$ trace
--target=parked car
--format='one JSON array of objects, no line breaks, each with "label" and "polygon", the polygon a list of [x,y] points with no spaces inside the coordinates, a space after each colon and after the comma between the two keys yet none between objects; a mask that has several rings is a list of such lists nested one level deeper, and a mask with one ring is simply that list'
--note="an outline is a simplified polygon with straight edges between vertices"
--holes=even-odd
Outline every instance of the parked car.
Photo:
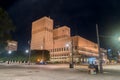
[{"label": "parked car", "polygon": [[36,62],[36,64],[38,64],[41,65],[39,64],[43,65],[48,64],[44,61],[39,61],[41,62]]}]

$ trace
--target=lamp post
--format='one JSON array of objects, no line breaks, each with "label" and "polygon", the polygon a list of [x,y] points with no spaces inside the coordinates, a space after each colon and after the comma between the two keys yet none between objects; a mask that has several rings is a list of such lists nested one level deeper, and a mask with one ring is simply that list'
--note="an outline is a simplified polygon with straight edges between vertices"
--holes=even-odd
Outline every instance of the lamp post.
[{"label": "lamp post", "polygon": [[25,50],[25,51],[28,55],[28,65],[30,65],[30,50]]},{"label": "lamp post", "polygon": [[31,61],[30,62],[31,52],[30,44],[31,46],[31,41],[28,41],[29,48],[28,53],[29,51],[28,58],[28,65],[30,65]]},{"label": "lamp post", "polygon": [[[118,61],[120,61],[120,51],[118,49]],[[118,41],[120,41],[120,35],[118,38]]]},{"label": "lamp post", "polygon": [[31,54],[31,50],[29,50],[29,64],[28,62],[29,66],[31,62],[30,60]]},{"label": "lamp post", "polygon": [[70,59],[69,66],[70,68],[74,68],[73,57],[73,41],[72,38],[69,44],[65,44],[67,45],[65,46],[70,48]]},{"label": "lamp post", "polygon": [[74,68],[73,56],[73,40],[71,40],[71,67],[69,68]]},{"label": "lamp post", "polygon": [[44,52],[43,45],[41,46],[42,54],[42,58],[40,62],[43,64],[44,60]]},{"label": "lamp post", "polygon": [[99,36],[98,25],[96,23],[96,28],[97,38],[98,48],[99,60],[100,72],[101,73],[103,73],[103,69],[102,62],[102,54],[100,52],[100,45]]},{"label": "lamp post", "polygon": [[[8,52],[9,57],[10,58],[10,54],[13,52],[10,50]],[[9,61],[10,59],[8,61],[8,65],[9,63]]]}]

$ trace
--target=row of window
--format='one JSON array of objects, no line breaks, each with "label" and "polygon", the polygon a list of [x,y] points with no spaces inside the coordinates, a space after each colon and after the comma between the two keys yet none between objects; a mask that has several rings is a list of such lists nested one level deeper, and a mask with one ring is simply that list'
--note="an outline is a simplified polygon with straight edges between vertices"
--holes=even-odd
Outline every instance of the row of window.
[{"label": "row of window", "polygon": [[[51,49],[50,52],[54,52],[63,51],[69,51],[71,49],[68,47],[62,47],[64,48],[59,48]],[[75,49],[78,49],[78,47],[76,46],[72,47]]]},{"label": "row of window", "polygon": [[53,57],[62,56],[69,56],[69,54],[53,54],[49,56]]},{"label": "row of window", "polygon": [[70,37],[67,35],[61,35],[59,36],[54,36],[54,39],[64,38],[65,37]]},{"label": "row of window", "polygon": [[[68,47],[62,47],[64,48],[59,48],[51,49],[50,52],[54,52],[65,51],[70,51],[70,48]],[[96,52],[88,49],[77,46],[73,46],[73,49],[78,50],[86,51],[91,52],[97,53]]]},{"label": "row of window", "polygon": [[53,32],[52,29],[48,29],[47,27],[42,27],[44,28],[38,29],[37,28],[32,31],[32,34],[38,33],[45,30],[51,32]]},{"label": "row of window", "polygon": [[50,58],[53,59],[68,59],[66,57],[62,57],[60,58]]},{"label": "row of window", "polygon": [[51,49],[50,52],[54,52],[65,51],[69,51],[69,48],[67,47],[63,47],[65,48],[59,48]]}]

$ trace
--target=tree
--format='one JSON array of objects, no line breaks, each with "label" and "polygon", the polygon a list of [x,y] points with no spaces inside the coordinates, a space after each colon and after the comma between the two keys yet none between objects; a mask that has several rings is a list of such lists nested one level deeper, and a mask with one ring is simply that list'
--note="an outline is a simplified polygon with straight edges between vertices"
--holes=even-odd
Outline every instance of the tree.
[{"label": "tree", "polygon": [[11,38],[11,34],[10,34],[12,30],[13,32],[15,29],[14,25],[13,25],[12,21],[9,16],[8,13],[1,8],[0,9],[0,51],[5,49],[5,48],[7,44],[7,40],[10,40]]},{"label": "tree", "polygon": [[21,51],[12,51],[11,55],[10,53],[9,55],[7,51],[5,51],[5,52],[0,54],[0,61],[9,61],[7,60],[11,61],[9,60],[14,61],[27,61],[28,60],[28,56],[26,55],[27,54]]},{"label": "tree", "polygon": [[45,50],[32,50],[31,55],[31,61],[33,62],[37,62],[39,58],[40,62],[41,60],[45,61],[49,61],[50,57],[49,51]]},{"label": "tree", "polygon": [[113,60],[117,61],[118,55],[118,53],[116,49],[108,49],[107,56],[110,63],[111,63],[112,59]]}]

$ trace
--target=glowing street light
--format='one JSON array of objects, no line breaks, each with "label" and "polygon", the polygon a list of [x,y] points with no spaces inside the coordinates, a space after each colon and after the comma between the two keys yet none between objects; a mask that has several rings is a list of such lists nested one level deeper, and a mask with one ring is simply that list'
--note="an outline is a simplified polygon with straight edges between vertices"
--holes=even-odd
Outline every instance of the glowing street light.
[{"label": "glowing street light", "polygon": [[120,37],[118,37],[118,41],[120,41]]},{"label": "glowing street light", "polygon": [[29,53],[29,50],[25,50],[26,53]]},{"label": "glowing street light", "polygon": [[66,44],[66,47],[69,47],[69,44]]},{"label": "glowing street light", "polygon": [[8,51],[8,54],[11,54],[12,52],[13,51]]}]

